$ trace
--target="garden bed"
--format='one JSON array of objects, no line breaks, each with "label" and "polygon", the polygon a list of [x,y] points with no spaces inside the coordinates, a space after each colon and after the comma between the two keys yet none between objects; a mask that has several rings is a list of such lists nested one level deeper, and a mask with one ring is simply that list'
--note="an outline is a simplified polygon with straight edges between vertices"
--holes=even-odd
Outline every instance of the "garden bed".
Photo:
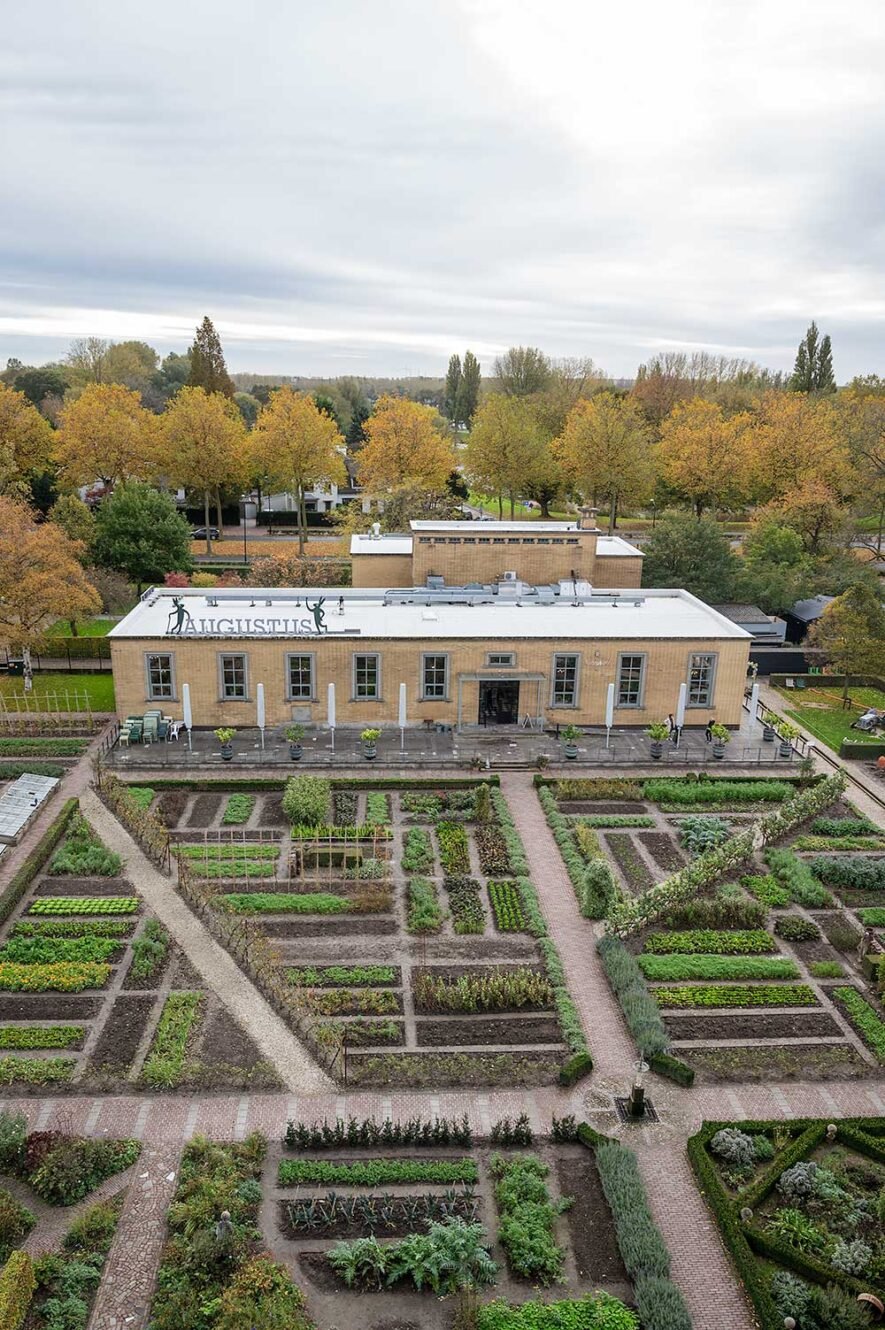
[{"label": "garden bed", "polygon": [[[779,1013],[750,1012],[727,1015],[708,1015],[665,1013],[665,1024],[673,1040],[702,1040],[707,1041],[761,1039],[792,1039],[842,1036],[842,1029],[828,1012],[814,1011],[777,1014]],[[691,1050],[682,1049],[680,1055]]]},{"label": "garden bed", "polygon": [[417,1021],[417,1040],[420,1047],[462,1047],[486,1045],[518,1045],[533,1044],[558,1045],[561,1040],[558,1023],[554,1017],[511,1016],[506,1017],[434,1020],[423,1018]]},{"label": "garden bed", "polygon": [[120,995],[114,1002],[107,1016],[105,1025],[93,1050],[89,1065],[102,1072],[113,1070],[124,1076],[131,1066],[148,1026],[155,1003],[153,996],[131,995]]}]

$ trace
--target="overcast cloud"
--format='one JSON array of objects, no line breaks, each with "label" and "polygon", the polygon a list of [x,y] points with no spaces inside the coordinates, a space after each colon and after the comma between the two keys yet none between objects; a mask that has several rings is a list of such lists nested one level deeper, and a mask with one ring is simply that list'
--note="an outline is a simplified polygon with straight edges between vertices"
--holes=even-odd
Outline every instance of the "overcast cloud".
[{"label": "overcast cloud", "polygon": [[184,349],[204,312],[217,321],[231,369],[305,374],[441,373],[450,352],[472,346],[485,366],[509,344],[534,343],[553,355],[588,355],[619,377],[658,350],[702,347],[787,369],[811,317],[833,336],[837,378],[885,370],[885,12],[879,0],[690,0],[610,6],[583,0],[254,0],[153,0],[48,0],[6,8],[0,49],[0,354],[34,362],[61,354],[73,336],[141,337],[163,350]]}]

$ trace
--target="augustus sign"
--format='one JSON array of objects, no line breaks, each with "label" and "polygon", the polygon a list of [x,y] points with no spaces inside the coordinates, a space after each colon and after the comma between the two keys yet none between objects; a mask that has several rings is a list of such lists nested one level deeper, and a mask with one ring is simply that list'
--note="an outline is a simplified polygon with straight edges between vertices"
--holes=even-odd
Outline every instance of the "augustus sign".
[{"label": "augustus sign", "polygon": [[276,636],[291,636],[316,635],[329,631],[325,624],[324,597],[311,604],[305,599],[305,605],[312,617],[297,618],[264,616],[260,617],[237,617],[227,616],[194,618],[187,609],[183,597],[173,597],[172,602],[174,607],[169,614],[166,631],[167,635],[186,636],[251,636],[271,635]]}]

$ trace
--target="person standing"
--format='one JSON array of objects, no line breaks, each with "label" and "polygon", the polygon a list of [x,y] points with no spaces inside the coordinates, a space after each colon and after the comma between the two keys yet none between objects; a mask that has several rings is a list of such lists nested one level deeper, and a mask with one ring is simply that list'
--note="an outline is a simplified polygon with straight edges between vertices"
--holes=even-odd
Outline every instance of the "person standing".
[{"label": "person standing", "polygon": [[707,743],[711,743],[713,738],[712,728],[714,722],[712,718],[707,723],[705,730],[705,740]]}]

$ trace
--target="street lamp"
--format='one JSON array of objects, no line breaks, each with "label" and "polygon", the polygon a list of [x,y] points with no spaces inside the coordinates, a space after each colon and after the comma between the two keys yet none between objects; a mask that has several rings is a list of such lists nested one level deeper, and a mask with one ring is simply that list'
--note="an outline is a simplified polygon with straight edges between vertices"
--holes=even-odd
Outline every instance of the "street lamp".
[{"label": "street lamp", "polygon": [[243,562],[245,566],[248,563],[247,550],[247,536],[246,517],[247,495],[240,498],[240,514],[242,522],[243,534]]}]

